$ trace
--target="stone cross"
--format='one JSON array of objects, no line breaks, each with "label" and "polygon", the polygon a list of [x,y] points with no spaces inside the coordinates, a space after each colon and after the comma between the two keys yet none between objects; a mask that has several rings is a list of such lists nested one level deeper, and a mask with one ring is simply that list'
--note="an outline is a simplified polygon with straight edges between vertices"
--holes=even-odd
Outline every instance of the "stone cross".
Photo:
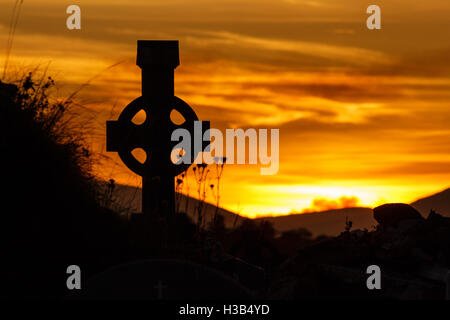
[{"label": "stone cross", "polygon": [[[187,129],[191,135],[191,146],[194,146],[194,121],[198,121],[197,115],[187,103],[174,95],[174,70],[179,64],[179,58],[178,41],[155,41],[139,40],[137,44],[137,65],[142,69],[142,96],[134,100],[124,108],[117,121],[107,121],[107,151],[115,151],[128,168],[142,177],[142,210],[145,216],[158,215],[166,220],[173,216],[175,205],[175,186],[174,177],[188,169],[189,164],[176,164],[171,161],[171,152],[178,141],[171,141],[171,133],[178,128]],[[132,151],[138,147],[144,150],[147,156],[145,162],[141,163],[132,155]],[[170,117],[172,110],[176,110],[183,116],[185,121],[180,125],[173,123]],[[131,121],[137,113],[145,110],[146,120],[138,126]],[[209,121],[202,122],[202,131],[209,130]],[[191,164],[197,156],[194,150],[191,154]],[[202,141],[202,152],[210,141]]]},{"label": "stone cross", "polygon": [[163,290],[168,288],[168,287],[164,285],[162,281],[158,281],[158,284],[154,286],[154,289],[157,289],[158,293],[157,294],[157,298],[159,299],[163,299]]}]

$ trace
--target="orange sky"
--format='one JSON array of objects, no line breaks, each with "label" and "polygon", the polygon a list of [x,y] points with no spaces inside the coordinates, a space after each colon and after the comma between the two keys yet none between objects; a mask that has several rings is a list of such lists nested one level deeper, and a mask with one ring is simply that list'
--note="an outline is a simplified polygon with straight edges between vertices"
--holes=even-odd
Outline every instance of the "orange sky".
[{"label": "orange sky", "polygon": [[[77,96],[91,121],[88,140],[95,151],[104,154],[105,120],[117,118],[121,108],[140,94],[140,69],[135,65],[136,39],[176,39],[180,41],[181,65],[176,69],[175,92],[195,109],[200,119],[210,120],[212,126],[220,129],[240,127],[280,128],[280,170],[275,176],[261,176],[258,166],[226,165],[221,188],[221,206],[251,216],[305,211],[358,203],[371,206],[385,202],[408,202],[447,187],[450,174],[450,37],[450,3],[440,0],[413,3],[397,0],[384,1],[292,0],[154,0],[116,1],[108,0],[60,1],[25,1],[15,36],[9,71],[10,78],[23,67],[47,66],[58,82],[58,95],[64,96],[93,77],[98,76]],[[140,180],[121,164],[116,155],[108,154],[113,159],[97,164],[96,169],[99,176],[106,179],[113,178],[122,183],[138,185]],[[12,9],[15,1],[0,0],[0,42],[5,48]],[[370,32],[365,25],[365,8],[371,4],[378,4],[382,11],[382,30]],[[77,3],[82,9],[82,31],[66,30],[66,6]]]}]

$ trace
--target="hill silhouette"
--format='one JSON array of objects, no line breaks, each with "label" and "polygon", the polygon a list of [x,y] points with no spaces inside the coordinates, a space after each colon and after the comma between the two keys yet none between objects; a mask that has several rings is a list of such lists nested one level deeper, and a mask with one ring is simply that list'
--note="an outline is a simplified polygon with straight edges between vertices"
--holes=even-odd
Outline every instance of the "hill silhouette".
[{"label": "hill silhouette", "polygon": [[288,216],[260,218],[257,220],[264,220],[272,223],[274,227],[277,231],[282,232],[302,227],[312,232],[312,234],[316,236],[320,235],[335,236],[339,235],[345,228],[346,221],[352,221],[352,227],[355,229],[366,229],[371,230],[377,223],[373,218],[372,209],[363,207],[354,207],[352,208],[334,209],[320,212],[296,214],[286,215]]},{"label": "hill silhouette", "polygon": [[[336,209],[311,213],[292,214],[285,216],[276,217],[260,218],[271,222],[276,230],[281,232],[302,227],[311,231],[314,235],[318,235],[322,234],[330,236],[338,236],[343,230],[346,219],[351,220],[353,229],[365,229],[370,230],[378,224],[373,217],[371,208],[361,207],[350,207],[348,208]],[[450,188],[427,197],[421,198],[410,204],[421,213],[423,217],[427,217],[431,210],[438,212],[443,216],[450,217]]]},{"label": "hill silhouette", "polygon": [[[304,228],[310,231],[313,236],[325,235],[328,236],[336,236],[344,231],[346,220],[352,221],[352,229],[364,229],[371,230],[378,224],[373,217],[372,209],[367,207],[350,207],[348,208],[334,209],[309,213],[294,213],[284,216],[266,217],[254,219],[255,222],[261,222],[266,221],[271,223],[278,234],[291,230],[295,230],[299,228]],[[430,210],[434,210],[445,216],[450,216],[450,189],[445,190],[425,198],[424,197],[410,204],[419,211],[424,217],[428,216]],[[141,212],[141,189],[136,187],[127,186],[118,184],[115,193],[116,200],[119,205],[130,212]],[[195,213],[199,200],[179,194],[179,208],[183,209],[194,222],[197,218]],[[218,213],[223,216],[226,228],[231,228],[242,223],[247,218],[236,214],[223,208],[219,208]],[[212,220],[216,210],[214,205],[206,202],[204,206],[205,219],[208,223]],[[184,210],[187,202],[188,210]]]},{"label": "hill silhouette", "polygon": [[54,84],[51,78],[43,77],[36,82],[30,73],[18,81],[17,85],[0,83],[0,117],[2,184],[6,186],[1,193],[1,215],[3,230],[1,234],[2,258],[1,271],[6,277],[2,280],[1,296],[14,297],[57,297],[65,290],[65,269],[75,261],[91,274],[111,264],[117,263],[116,252],[120,252],[126,243],[125,231],[119,217],[111,211],[101,207],[98,203],[97,188],[89,170],[90,156],[79,135],[65,126],[64,114],[70,106],[70,101],[49,101],[48,93]]},{"label": "hill silhouette", "polygon": [[442,191],[432,195],[414,201],[411,205],[419,211],[422,215],[426,217],[431,210],[434,210],[444,216],[450,217],[450,188],[449,188]]},{"label": "hill silhouette", "polygon": [[[284,232],[295,230],[302,228],[310,231],[313,236],[336,236],[344,231],[346,220],[352,221],[353,228],[358,229],[370,229],[377,224],[372,215],[372,209],[363,207],[336,209],[319,212],[310,213],[294,214],[283,216],[252,219],[255,223],[260,223],[267,222],[271,223],[275,231],[279,235]],[[140,188],[117,184],[115,190],[115,203],[120,207],[119,211],[132,212],[136,213],[141,211],[142,192]],[[196,211],[199,203],[198,199],[181,194],[177,196],[178,202],[177,206],[191,218],[196,224],[197,218]],[[226,228],[233,228],[243,223],[247,218],[236,214],[220,207],[217,213],[222,216]],[[214,218],[216,210],[216,206],[205,201],[203,208],[205,225],[208,225]]]},{"label": "hill silhouette", "polygon": [[[353,229],[364,229],[371,230],[378,224],[373,217],[371,208],[359,207],[350,207],[348,208],[330,210],[311,213],[306,213],[292,214],[285,216],[275,217],[259,218],[271,222],[276,230],[281,232],[302,227],[308,229],[315,235],[338,236],[344,229],[346,219],[351,220]],[[410,204],[421,213],[423,217],[427,217],[431,210],[438,212],[443,216],[450,217],[450,188],[427,197],[421,198]]]}]

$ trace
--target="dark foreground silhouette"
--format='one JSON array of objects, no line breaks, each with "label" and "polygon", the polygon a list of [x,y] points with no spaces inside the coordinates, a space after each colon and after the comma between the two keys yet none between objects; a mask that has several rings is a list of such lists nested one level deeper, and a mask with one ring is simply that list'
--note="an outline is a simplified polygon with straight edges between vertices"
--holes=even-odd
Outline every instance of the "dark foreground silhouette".
[{"label": "dark foreground silhouette", "polygon": [[[442,299],[446,296],[445,276],[450,266],[450,220],[432,211],[426,219],[418,216],[409,205],[397,204],[376,208],[374,218],[379,224],[373,231],[353,230],[349,220],[338,237],[314,237],[305,229],[292,230],[277,234],[270,222],[244,219],[234,226],[226,226],[222,215],[201,228],[184,213],[178,213],[164,240],[161,220],[137,214],[125,219],[106,204],[113,184],[98,183],[89,170],[90,156],[80,137],[64,126],[65,112],[70,106],[70,101],[51,103],[46,92],[52,85],[52,79],[34,82],[31,76],[26,76],[16,85],[0,83],[0,141],[3,190],[1,194],[1,272],[2,276],[1,297],[6,298],[142,298],[159,299],[255,297],[275,299],[320,298],[395,298]],[[66,285],[67,267],[74,264],[81,267],[83,290],[69,292]],[[381,266],[383,290],[368,290],[366,284],[368,265]]]}]

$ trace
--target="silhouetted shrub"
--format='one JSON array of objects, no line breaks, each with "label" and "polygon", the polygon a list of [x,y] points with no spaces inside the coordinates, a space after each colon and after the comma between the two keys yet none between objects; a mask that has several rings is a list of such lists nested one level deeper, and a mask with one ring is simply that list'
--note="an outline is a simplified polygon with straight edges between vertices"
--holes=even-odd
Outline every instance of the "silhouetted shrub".
[{"label": "silhouetted shrub", "polygon": [[88,275],[112,263],[124,248],[124,225],[114,213],[101,207],[97,202],[95,181],[90,171],[90,154],[84,143],[80,133],[72,130],[76,125],[65,115],[72,102],[68,100],[50,102],[49,92],[54,84],[52,78],[43,78],[36,82],[31,73],[15,85],[0,83],[0,143],[3,190],[1,194],[2,244],[5,248],[2,252],[2,274],[7,275],[2,285],[2,296],[26,296],[53,297],[60,296],[65,290],[66,267],[72,264],[81,265]]},{"label": "silhouetted shrub", "polygon": [[225,247],[229,253],[249,262],[265,268],[270,268],[275,266],[281,262],[282,258],[277,249],[274,242],[275,231],[272,224],[267,221],[262,221],[261,223],[257,223],[252,220],[248,219],[243,221],[243,223],[235,229],[231,230],[227,238]]}]

